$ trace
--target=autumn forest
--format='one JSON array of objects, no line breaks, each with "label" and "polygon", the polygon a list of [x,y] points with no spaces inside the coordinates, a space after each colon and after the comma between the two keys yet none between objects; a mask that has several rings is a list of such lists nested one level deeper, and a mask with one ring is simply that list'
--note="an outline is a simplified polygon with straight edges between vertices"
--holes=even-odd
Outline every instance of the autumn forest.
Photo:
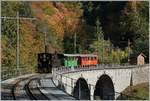
[{"label": "autumn forest", "polygon": [[[145,54],[147,63],[149,60],[149,1],[106,1],[108,2],[100,1],[75,1],[70,2],[62,1],[64,2],[54,1],[37,1],[39,2],[31,1],[2,1],[1,8],[1,16],[12,17],[16,17],[19,11],[19,17],[35,18],[35,20],[19,20],[20,50],[20,65],[30,67],[34,70],[37,64],[37,53],[44,52],[44,47],[46,43],[49,53],[53,53],[56,51],[59,53],[68,53],[72,54],[77,53],[94,54],[98,54],[101,63],[110,64],[122,64],[127,63],[130,56],[135,56],[141,53]],[[16,66],[16,55],[17,33],[17,25],[16,20],[8,19],[2,19],[2,29],[1,31],[2,35],[1,39],[2,45],[2,66]]]}]

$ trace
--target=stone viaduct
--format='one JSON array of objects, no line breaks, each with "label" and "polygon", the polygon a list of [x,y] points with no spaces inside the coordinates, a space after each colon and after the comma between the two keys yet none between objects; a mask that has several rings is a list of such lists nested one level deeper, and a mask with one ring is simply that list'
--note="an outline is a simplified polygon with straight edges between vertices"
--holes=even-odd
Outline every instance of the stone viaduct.
[{"label": "stone viaduct", "polygon": [[105,66],[101,66],[93,67],[81,69],[63,70],[57,71],[57,73],[52,73],[54,74],[53,79],[54,83],[59,87],[64,90],[69,94],[74,96],[79,99],[92,99],[90,100],[97,99],[116,99],[120,94],[123,90],[129,86],[134,85],[145,82],[148,82],[149,80],[149,65],[145,65],[141,66],[133,65],[135,66],[110,66],[112,67]]}]

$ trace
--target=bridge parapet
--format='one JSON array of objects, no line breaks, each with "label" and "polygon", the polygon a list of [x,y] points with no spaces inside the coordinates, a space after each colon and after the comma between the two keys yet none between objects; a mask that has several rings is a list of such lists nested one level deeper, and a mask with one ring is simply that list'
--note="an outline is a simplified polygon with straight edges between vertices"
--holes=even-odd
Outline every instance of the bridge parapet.
[{"label": "bridge parapet", "polygon": [[[88,84],[88,88],[90,89],[90,98],[93,99],[95,87],[96,83],[101,76],[101,75],[106,74],[112,79],[115,90],[115,98],[122,95],[121,93],[124,89],[132,84],[133,85],[144,82],[148,82],[148,66],[150,65],[138,66],[118,66],[120,65],[113,67],[112,65],[111,67],[107,66],[101,66],[103,65],[95,67],[90,67],[84,68],[80,67],[75,69],[69,69],[61,67],[62,68],[58,68],[54,70],[53,71],[53,77],[54,83],[62,89],[64,89],[67,93],[71,95],[73,94],[73,90],[76,85],[78,79],[80,78],[84,78]],[[140,83],[139,81],[140,78]],[[145,79],[142,79],[143,78]]]},{"label": "bridge parapet", "polygon": [[17,66],[7,67],[2,66],[1,73],[1,81],[2,81],[13,78],[23,75],[28,74],[34,73],[34,71],[32,71],[32,70],[27,68],[27,66],[21,66],[18,68],[15,67]]},{"label": "bridge parapet", "polygon": [[102,65],[104,64],[100,65],[87,67],[81,67],[81,66],[73,68],[60,67],[56,68],[53,69],[53,73],[55,71],[56,72],[57,70],[57,74],[58,73],[64,74],[74,72],[86,71],[97,70],[112,69],[131,69],[138,68],[136,69],[143,68],[147,67],[148,69],[149,65],[150,64],[140,65],[115,65],[117,64],[109,65]]}]

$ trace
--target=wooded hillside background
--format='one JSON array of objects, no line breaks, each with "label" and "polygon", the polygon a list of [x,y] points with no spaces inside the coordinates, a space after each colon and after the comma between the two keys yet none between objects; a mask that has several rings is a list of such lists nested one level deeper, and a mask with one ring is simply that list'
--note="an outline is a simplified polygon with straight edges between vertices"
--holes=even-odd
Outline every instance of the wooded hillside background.
[{"label": "wooded hillside background", "polygon": [[[111,1],[107,2],[95,1],[88,1],[80,2],[82,1],[74,2],[52,2],[48,1],[44,2],[14,1],[2,1],[2,7],[1,11],[2,16],[7,16],[16,17],[17,11],[19,11],[20,17],[34,17],[37,19],[34,21],[24,20],[20,20],[20,64],[23,65],[34,68],[37,64],[37,53],[44,52],[44,34],[47,33],[46,37],[48,48],[48,52],[53,53],[56,51],[60,53],[90,53],[99,55],[100,62],[105,63],[126,63],[128,58],[132,54],[138,54],[142,52],[146,55],[146,62],[150,61],[149,60],[149,2],[147,1]],[[16,29],[16,20],[10,20],[2,19],[2,66],[16,66]],[[74,49],[74,44],[75,34],[76,36],[76,52]]]}]

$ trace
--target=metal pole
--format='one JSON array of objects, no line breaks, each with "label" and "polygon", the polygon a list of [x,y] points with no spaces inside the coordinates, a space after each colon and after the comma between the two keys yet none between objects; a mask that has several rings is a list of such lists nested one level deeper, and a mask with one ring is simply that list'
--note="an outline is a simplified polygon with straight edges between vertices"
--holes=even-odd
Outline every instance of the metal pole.
[{"label": "metal pole", "polygon": [[16,52],[17,58],[16,62],[17,66],[17,71],[19,68],[20,62],[19,64],[20,60],[19,62],[19,57],[20,53],[18,52],[20,52],[19,47],[19,43],[20,45],[19,40],[20,40],[19,37],[20,39],[19,32],[19,12],[17,12],[17,54]]},{"label": "metal pole", "polygon": [[76,32],[74,35],[74,53],[76,53]]},{"label": "metal pole", "polygon": [[17,38],[16,42],[17,40],[16,49],[16,67],[17,71],[18,71],[20,64],[20,38],[19,31],[20,27],[19,29],[20,25],[19,27],[19,21],[20,19],[23,20],[36,20],[36,18],[29,18],[21,17],[19,16],[19,12],[18,11],[16,17],[9,17],[3,16],[5,17],[0,17],[2,19],[6,19],[17,20],[16,24],[17,22],[17,36],[16,34]]},{"label": "metal pole", "polygon": [[46,33],[45,31],[44,43],[45,41],[44,45],[45,43],[45,54],[47,51],[47,42],[46,37]]},{"label": "metal pole", "polygon": [[102,41],[102,61],[104,65],[104,38]]},{"label": "metal pole", "polygon": [[128,49],[129,53],[128,60],[128,64],[130,61],[130,40],[128,38]]}]

